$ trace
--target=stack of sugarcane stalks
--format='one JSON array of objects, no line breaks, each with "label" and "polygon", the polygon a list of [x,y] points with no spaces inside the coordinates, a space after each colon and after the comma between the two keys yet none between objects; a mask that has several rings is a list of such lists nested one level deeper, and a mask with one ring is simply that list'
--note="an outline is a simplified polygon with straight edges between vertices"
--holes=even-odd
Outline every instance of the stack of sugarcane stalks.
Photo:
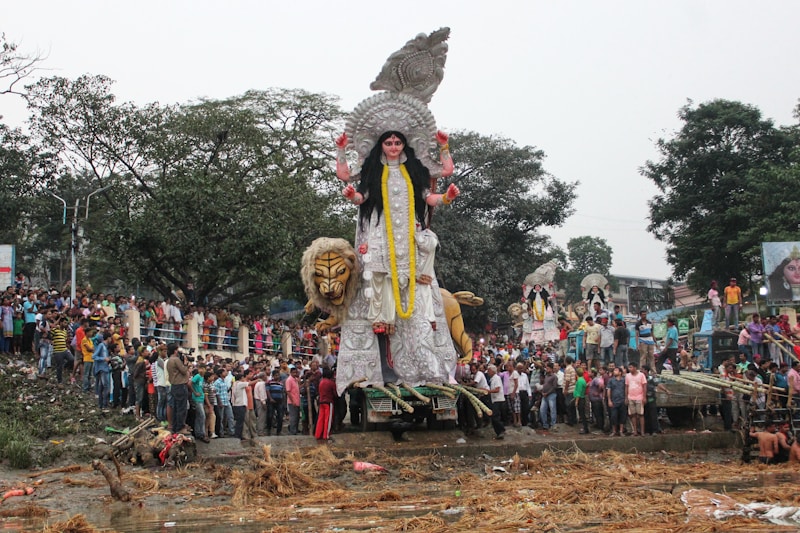
[{"label": "stack of sugarcane stalks", "polygon": [[723,388],[729,388],[739,393],[751,395],[756,395],[760,393],[759,388],[766,389],[767,401],[768,405],[774,404],[773,397],[778,396],[786,396],[787,391],[783,388],[774,386],[772,377],[769,384],[759,384],[748,380],[732,376],[726,379],[716,375],[692,372],[686,372],[679,375],[661,374],[662,378],[695,387],[713,390],[719,390]]},{"label": "stack of sugarcane stalks", "polygon": [[[414,413],[414,408],[400,397],[400,395],[393,392],[384,387],[376,385],[372,385],[373,388],[382,392],[388,397],[396,402],[399,407],[408,413]],[[399,388],[395,387],[398,393],[400,392]]]},{"label": "stack of sugarcane stalks", "polygon": [[777,339],[769,333],[764,333],[765,337],[771,342],[777,345],[781,351],[788,355],[792,360],[797,361],[799,360],[793,351],[786,348],[780,341],[779,343],[779,339],[789,344],[794,345],[796,344],[795,341],[779,333],[776,334],[778,338]]},{"label": "stack of sugarcane stalks", "polygon": [[118,448],[122,447],[130,440],[134,438],[137,433],[144,429],[146,429],[153,425],[155,421],[155,417],[149,417],[143,421],[138,425],[132,429],[126,434],[122,436],[113,442],[112,445],[114,448]]},{"label": "stack of sugarcane stalks", "polygon": [[[465,386],[453,384],[446,385],[459,392],[465,396],[474,408],[478,418],[482,418],[484,412],[487,416],[491,417],[493,413],[491,409],[489,408],[481,401],[469,390]],[[481,389],[473,389],[477,391]]]}]

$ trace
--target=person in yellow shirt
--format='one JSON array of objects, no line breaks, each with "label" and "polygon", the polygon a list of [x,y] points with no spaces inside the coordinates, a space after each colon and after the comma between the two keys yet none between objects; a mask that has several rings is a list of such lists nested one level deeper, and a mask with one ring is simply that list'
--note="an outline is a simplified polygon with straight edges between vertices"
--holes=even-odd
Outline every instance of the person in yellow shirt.
[{"label": "person in yellow shirt", "polygon": [[94,344],[92,340],[96,334],[96,328],[90,328],[81,342],[80,348],[83,359],[83,390],[87,392],[93,391],[92,385]]},{"label": "person in yellow shirt", "polygon": [[595,363],[599,356],[599,350],[601,326],[597,324],[595,324],[591,316],[586,316],[586,325],[583,329],[584,335],[584,346],[588,368],[593,368]]},{"label": "person in yellow shirt", "polygon": [[741,289],[737,284],[736,278],[731,278],[728,286],[725,287],[724,292],[723,306],[725,309],[726,329],[732,325],[739,327],[739,313],[742,303],[742,296]]}]

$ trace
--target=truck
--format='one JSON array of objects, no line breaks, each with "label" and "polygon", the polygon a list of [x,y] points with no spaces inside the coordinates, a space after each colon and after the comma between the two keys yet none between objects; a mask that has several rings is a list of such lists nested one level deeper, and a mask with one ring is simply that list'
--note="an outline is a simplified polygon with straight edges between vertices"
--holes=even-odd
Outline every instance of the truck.
[{"label": "truck", "polygon": [[[672,426],[682,426],[690,424],[698,415],[700,409],[706,406],[718,406],[720,402],[720,392],[705,388],[698,388],[682,383],[665,383],[671,395],[659,390],[656,395],[657,406],[664,409]],[[738,335],[724,330],[695,332],[692,336],[691,355],[696,355],[703,372],[712,373],[725,360],[738,354]]]},{"label": "truck", "polygon": [[382,390],[371,387],[359,389],[361,393],[360,402],[361,411],[359,420],[361,431],[371,431],[378,430],[380,424],[391,424],[395,422],[405,422],[413,424],[426,423],[429,429],[452,429],[457,419],[457,410],[458,392],[454,391],[450,396],[442,391],[424,386],[419,386],[414,389],[422,395],[430,399],[430,403],[425,402],[406,389],[399,389],[401,399],[413,407],[414,413],[408,413],[393,399],[385,394]]}]

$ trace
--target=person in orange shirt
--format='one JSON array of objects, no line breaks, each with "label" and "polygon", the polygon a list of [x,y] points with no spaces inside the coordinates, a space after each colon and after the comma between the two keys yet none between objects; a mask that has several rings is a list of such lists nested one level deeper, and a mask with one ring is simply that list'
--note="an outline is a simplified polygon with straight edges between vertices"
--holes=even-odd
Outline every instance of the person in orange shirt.
[{"label": "person in orange shirt", "polygon": [[741,289],[737,284],[736,278],[731,278],[728,286],[725,287],[724,292],[723,306],[725,310],[726,327],[733,325],[738,327],[739,323],[739,313],[742,303],[742,296]]}]

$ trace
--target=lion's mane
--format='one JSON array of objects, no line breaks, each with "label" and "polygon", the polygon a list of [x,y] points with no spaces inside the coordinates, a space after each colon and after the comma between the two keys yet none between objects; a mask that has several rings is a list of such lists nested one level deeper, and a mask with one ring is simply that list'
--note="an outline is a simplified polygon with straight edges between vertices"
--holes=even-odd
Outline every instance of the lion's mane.
[{"label": "lion's mane", "polygon": [[[340,323],[346,318],[348,308],[353,300],[358,289],[360,278],[360,271],[354,248],[346,239],[321,237],[313,241],[303,253],[302,260],[301,276],[306,294],[311,302],[317,307],[330,314]],[[314,281],[315,267],[316,258],[327,252],[334,252],[339,254],[350,270],[350,276],[345,288],[343,303],[339,305],[335,305],[329,300],[323,297]]]}]

